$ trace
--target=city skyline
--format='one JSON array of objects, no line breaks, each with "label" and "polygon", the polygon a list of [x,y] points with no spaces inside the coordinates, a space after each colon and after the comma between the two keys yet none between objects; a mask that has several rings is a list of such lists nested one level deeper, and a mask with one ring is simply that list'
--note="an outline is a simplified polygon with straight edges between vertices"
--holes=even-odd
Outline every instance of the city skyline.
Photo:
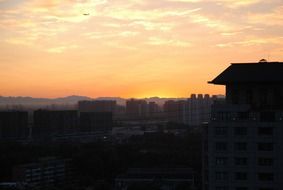
[{"label": "city skyline", "polygon": [[63,1],[53,0],[37,1],[9,0],[0,0],[0,50],[0,66],[1,86],[0,95],[5,96],[26,96],[55,98],[75,94],[93,97],[107,96],[132,97],[138,98],[155,96],[164,97],[187,97],[192,93],[224,94],[224,87],[208,85],[206,82],[233,62],[256,62],[265,57],[269,61],[283,61],[283,32],[282,17],[283,3],[279,0],[266,1],[260,0],[161,0],[154,1],[142,0],[123,1],[119,0],[67,0]]}]

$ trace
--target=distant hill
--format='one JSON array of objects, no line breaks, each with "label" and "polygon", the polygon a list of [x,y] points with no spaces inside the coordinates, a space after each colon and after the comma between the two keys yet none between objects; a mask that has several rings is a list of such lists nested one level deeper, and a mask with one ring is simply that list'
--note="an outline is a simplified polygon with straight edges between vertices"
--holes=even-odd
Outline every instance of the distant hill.
[{"label": "distant hill", "polygon": [[[23,97],[6,97],[0,96],[0,105],[31,105],[38,106],[43,105],[62,104],[68,104],[70,105],[77,104],[78,101],[87,100],[114,100],[120,105],[125,105],[127,99],[122,98],[118,97],[103,97],[93,98],[85,96],[79,96],[74,95],[70,96],[57,98],[51,99],[53,98],[43,98]],[[148,102],[155,102],[160,105],[164,104],[165,101],[170,100],[184,100],[187,98],[169,98],[149,97],[151,98],[146,98],[144,99]]]},{"label": "distant hill", "polygon": [[91,100],[93,99],[88,97],[82,96],[70,96],[58,98],[51,99],[49,98],[42,98],[24,97],[6,97],[0,96],[0,105],[40,105],[59,104],[75,104],[79,101],[84,100]]}]

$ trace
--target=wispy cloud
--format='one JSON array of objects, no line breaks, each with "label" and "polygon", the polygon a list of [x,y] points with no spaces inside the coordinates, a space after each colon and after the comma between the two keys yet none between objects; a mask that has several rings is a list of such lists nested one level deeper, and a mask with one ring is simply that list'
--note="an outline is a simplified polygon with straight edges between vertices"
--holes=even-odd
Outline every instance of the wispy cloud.
[{"label": "wispy cloud", "polygon": [[265,2],[262,0],[218,0],[216,1],[226,6],[233,8],[239,8],[252,5],[257,4],[261,2]]},{"label": "wispy cloud", "polygon": [[147,44],[154,45],[168,46],[185,47],[190,47],[192,44],[190,42],[184,41],[173,39],[164,39],[156,37],[150,37],[147,43]]},{"label": "wispy cloud", "polygon": [[76,45],[62,45],[64,46],[53,47],[46,50],[47,52],[52,53],[62,53],[66,51],[67,50],[75,49],[79,47]]},{"label": "wispy cloud", "polygon": [[252,38],[240,41],[236,41],[232,42],[218,44],[215,46],[220,47],[233,47],[246,46],[250,46],[267,45],[282,44],[283,36],[281,37],[263,38]]},{"label": "wispy cloud", "polygon": [[[101,85],[93,93],[103,88],[102,84],[108,87],[117,86],[116,93],[132,88],[140,88],[136,84],[147,84],[153,81],[160,81],[161,76],[163,81],[172,81],[172,88],[176,88],[176,84],[183,86],[180,91],[187,92],[188,85],[193,87],[193,91],[203,90],[202,87],[211,76],[219,72],[217,66],[226,64],[231,60],[242,58],[241,60],[252,59],[267,51],[277,59],[282,59],[283,37],[283,2],[279,0],[270,1],[256,0],[113,0],[0,0],[0,58],[0,67],[0,75],[6,74],[4,79],[0,81],[1,89],[10,89],[5,84],[11,84],[10,79],[14,79],[15,92],[18,88],[27,91],[19,85],[22,81],[13,76],[19,75],[15,68],[21,68],[31,75],[38,74],[26,84],[34,83],[35,86],[40,86],[37,82],[44,74],[48,70],[56,73],[58,77],[49,83],[50,78],[45,82],[52,92],[62,88],[58,84],[67,86],[61,81],[78,81],[72,88],[83,89],[87,93],[90,86]],[[126,83],[128,84],[122,91],[120,87]],[[70,74],[62,75],[67,70]],[[6,72],[10,69],[11,73]],[[86,85],[82,88],[82,84]]]},{"label": "wispy cloud", "polygon": [[250,13],[247,18],[249,19],[247,20],[251,23],[259,24],[269,26],[283,26],[283,5],[278,7],[277,7],[270,11],[271,12],[263,13]]}]

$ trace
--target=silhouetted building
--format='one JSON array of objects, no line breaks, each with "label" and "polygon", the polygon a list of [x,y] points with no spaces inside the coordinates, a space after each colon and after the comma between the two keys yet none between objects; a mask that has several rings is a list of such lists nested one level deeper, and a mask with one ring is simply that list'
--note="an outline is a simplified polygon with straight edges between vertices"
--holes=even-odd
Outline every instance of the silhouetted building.
[{"label": "silhouetted building", "polygon": [[185,189],[194,189],[194,174],[191,168],[130,168],[125,174],[118,176],[115,180],[115,190],[140,189],[164,189],[168,190]]},{"label": "silhouetted building", "polygon": [[115,113],[116,109],[116,101],[112,100],[96,100],[92,101],[79,101],[78,104],[78,108],[79,112],[108,112]]},{"label": "silhouetted building", "polygon": [[20,111],[1,111],[0,114],[0,139],[11,140],[17,140],[24,139],[28,137],[28,130],[29,132],[28,125],[28,112]]},{"label": "silhouetted building", "polygon": [[76,132],[78,129],[78,113],[77,111],[69,110],[54,111],[46,110],[38,110],[33,112],[34,122],[33,132],[32,136],[35,138],[39,138],[52,137],[52,136],[70,134]]},{"label": "silhouetted building", "polygon": [[283,62],[261,62],[255,63],[233,64],[213,80],[209,83],[224,85],[226,86],[226,101],[213,104],[211,120],[205,127],[205,132],[203,162],[204,169],[203,190],[269,190],[282,189],[283,185],[283,153],[282,149],[283,143]]},{"label": "silhouetted building", "polygon": [[181,123],[185,123],[185,109],[186,101],[181,100],[177,101],[171,100],[169,100],[164,103],[163,107],[165,118],[166,119],[171,122]]},{"label": "silhouetted building", "polygon": [[185,123],[191,126],[199,126],[204,122],[208,122],[210,118],[211,108],[211,106],[214,100],[216,100],[216,96],[212,96],[211,98],[208,94],[203,95],[201,94],[195,95],[197,94],[191,94],[191,96],[187,101],[185,115]]},{"label": "silhouetted building", "polygon": [[16,166],[13,169],[13,179],[16,183],[25,184],[28,188],[25,189],[47,189],[53,187],[61,187],[65,185],[73,182],[73,174],[72,159],[60,159],[52,157],[45,157],[47,158],[42,158],[37,162],[30,163]]},{"label": "silhouetted building", "polygon": [[80,115],[80,131],[83,132],[91,133],[94,132],[109,132],[112,130],[113,124],[113,114],[110,112],[81,112]]},{"label": "silhouetted building", "polygon": [[145,100],[131,99],[126,101],[126,113],[127,117],[131,119],[144,118],[147,116],[148,116],[148,105],[146,101]]},{"label": "silhouetted building", "polygon": [[154,102],[149,102],[148,105],[148,114],[149,118],[154,119],[160,117],[161,113],[160,115],[160,108],[158,104]]}]

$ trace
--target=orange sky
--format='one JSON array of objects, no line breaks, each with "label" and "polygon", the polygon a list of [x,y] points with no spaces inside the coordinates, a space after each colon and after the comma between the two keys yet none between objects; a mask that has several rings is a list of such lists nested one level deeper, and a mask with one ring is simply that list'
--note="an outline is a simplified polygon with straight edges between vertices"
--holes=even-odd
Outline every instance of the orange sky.
[{"label": "orange sky", "polygon": [[135,0],[25,0],[0,0],[0,96],[11,96],[56,97],[76,94],[94,97],[101,96],[142,97],[156,96],[167,97],[187,97],[192,93],[223,94],[225,89],[221,86],[210,85],[206,83],[215,77],[232,62],[256,62],[262,58],[272,61],[283,61],[283,0]]}]

